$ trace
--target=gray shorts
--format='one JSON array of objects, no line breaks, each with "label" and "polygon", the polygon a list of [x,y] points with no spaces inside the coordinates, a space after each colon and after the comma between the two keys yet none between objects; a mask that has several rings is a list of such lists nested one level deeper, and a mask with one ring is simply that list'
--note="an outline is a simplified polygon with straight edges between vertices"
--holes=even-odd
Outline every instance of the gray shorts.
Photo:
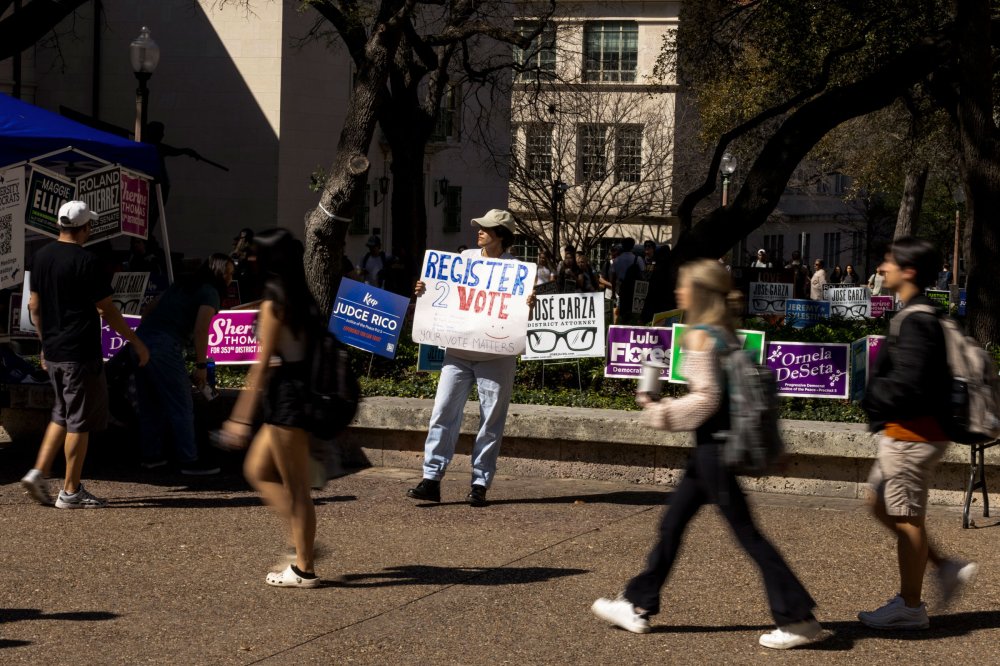
[{"label": "gray shorts", "polygon": [[86,433],[103,430],[107,427],[108,413],[108,403],[107,388],[103,360],[97,360],[83,363],[71,362],[47,362],[48,371],[54,389],[55,397],[51,418],[52,422],[65,427],[70,433]]},{"label": "gray shorts", "polygon": [[879,436],[876,462],[871,471],[869,481],[884,504],[887,514],[891,516],[918,517],[926,514],[929,485],[935,469],[948,446],[948,442],[913,442],[897,440],[884,434]]}]

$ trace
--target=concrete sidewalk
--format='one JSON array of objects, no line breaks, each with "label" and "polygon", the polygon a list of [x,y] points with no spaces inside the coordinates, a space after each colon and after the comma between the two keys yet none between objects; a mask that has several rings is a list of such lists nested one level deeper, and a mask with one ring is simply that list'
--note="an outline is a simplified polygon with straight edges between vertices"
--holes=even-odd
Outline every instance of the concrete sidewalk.
[{"label": "concrete sidewalk", "polygon": [[469,476],[456,472],[444,481],[442,505],[421,505],[403,496],[420,474],[406,470],[375,468],[333,481],[316,494],[319,538],[326,552],[316,569],[328,582],[317,591],[268,588],[263,579],[281,543],[278,524],[243,483],[233,460],[222,478],[190,483],[179,476],[115,472],[87,483],[92,492],[112,499],[111,509],[65,512],[32,504],[16,482],[22,471],[0,456],[0,664],[71,664],[570,664],[862,663],[1000,663],[1000,562],[997,520],[981,520],[981,529],[961,530],[958,510],[934,508],[930,528],[942,550],[978,560],[984,566],[974,590],[945,614],[933,615],[931,630],[914,634],[872,632],[855,621],[856,611],[880,606],[896,589],[895,546],[855,500],[761,494],[752,497],[762,528],[781,549],[819,603],[818,617],[835,635],[811,647],[778,654],[757,646],[757,636],[772,627],[758,575],[714,510],[703,511],[693,523],[652,634],[640,636],[607,627],[590,615],[589,606],[597,596],[613,594],[640,568],[669,489],[593,481],[500,478],[490,494],[491,506],[476,510],[461,503]]}]

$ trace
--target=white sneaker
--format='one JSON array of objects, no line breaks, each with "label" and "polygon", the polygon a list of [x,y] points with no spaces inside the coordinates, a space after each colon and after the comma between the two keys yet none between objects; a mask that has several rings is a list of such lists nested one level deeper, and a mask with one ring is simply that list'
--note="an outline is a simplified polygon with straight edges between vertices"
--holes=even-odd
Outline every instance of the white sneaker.
[{"label": "white sneaker", "polygon": [[313,573],[310,578],[298,573],[291,564],[286,568],[279,572],[272,572],[266,575],[266,583],[271,586],[282,587],[307,588],[314,588],[319,585],[320,579]]},{"label": "white sneaker", "polygon": [[106,500],[98,498],[89,493],[81,483],[78,488],[77,492],[73,494],[69,494],[61,490],[55,503],[56,508],[65,509],[79,509],[102,508],[107,504]]},{"label": "white sneaker", "polygon": [[596,616],[609,623],[634,633],[648,633],[650,629],[649,621],[645,615],[637,611],[633,604],[626,600],[622,595],[615,599],[600,598],[594,602],[591,609]]},{"label": "white sneaker", "polygon": [[978,572],[978,563],[955,560],[947,560],[938,567],[936,573],[941,607],[946,607],[961,592],[964,587],[972,584]]},{"label": "white sneaker", "polygon": [[811,619],[783,626],[759,637],[759,645],[774,649],[789,649],[812,642],[820,635],[823,627],[815,619]]},{"label": "white sneaker", "polygon": [[34,500],[43,505],[50,506],[53,504],[48,482],[43,476],[40,470],[33,468],[21,479],[21,484],[28,492]]},{"label": "white sneaker", "polygon": [[875,611],[858,613],[858,618],[866,626],[879,629],[909,629],[916,630],[929,628],[929,621],[925,603],[921,602],[919,606],[915,608],[908,607],[901,596],[897,595],[885,605]]}]

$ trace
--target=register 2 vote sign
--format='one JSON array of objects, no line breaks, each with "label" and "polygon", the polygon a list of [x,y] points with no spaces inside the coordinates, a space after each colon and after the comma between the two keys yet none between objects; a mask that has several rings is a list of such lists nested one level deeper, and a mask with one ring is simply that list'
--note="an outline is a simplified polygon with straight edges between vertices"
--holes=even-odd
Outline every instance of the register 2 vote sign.
[{"label": "register 2 vote sign", "polygon": [[524,353],[529,312],[527,300],[535,281],[536,265],[511,259],[492,259],[483,256],[479,247],[459,254],[427,250],[419,278],[426,286],[426,292],[417,299],[414,317],[413,338],[416,343],[501,355],[518,355]]}]

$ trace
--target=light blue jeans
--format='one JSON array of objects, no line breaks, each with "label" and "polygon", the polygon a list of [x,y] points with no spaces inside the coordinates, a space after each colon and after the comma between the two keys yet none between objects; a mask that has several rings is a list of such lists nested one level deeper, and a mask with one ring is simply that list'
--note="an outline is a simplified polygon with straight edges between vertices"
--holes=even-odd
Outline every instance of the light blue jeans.
[{"label": "light blue jeans", "polygon": [[483,361],[468,361],[446,352],[444,359],[425,446],[423,475],[426,479],[441,480],[454,454],[463,415],[463,409],[475,380],[478,388],[480,411],[480,425],[472,451],[472,484],[489,487],[494,477],[513,385],[516,357],[505,356]]}]

